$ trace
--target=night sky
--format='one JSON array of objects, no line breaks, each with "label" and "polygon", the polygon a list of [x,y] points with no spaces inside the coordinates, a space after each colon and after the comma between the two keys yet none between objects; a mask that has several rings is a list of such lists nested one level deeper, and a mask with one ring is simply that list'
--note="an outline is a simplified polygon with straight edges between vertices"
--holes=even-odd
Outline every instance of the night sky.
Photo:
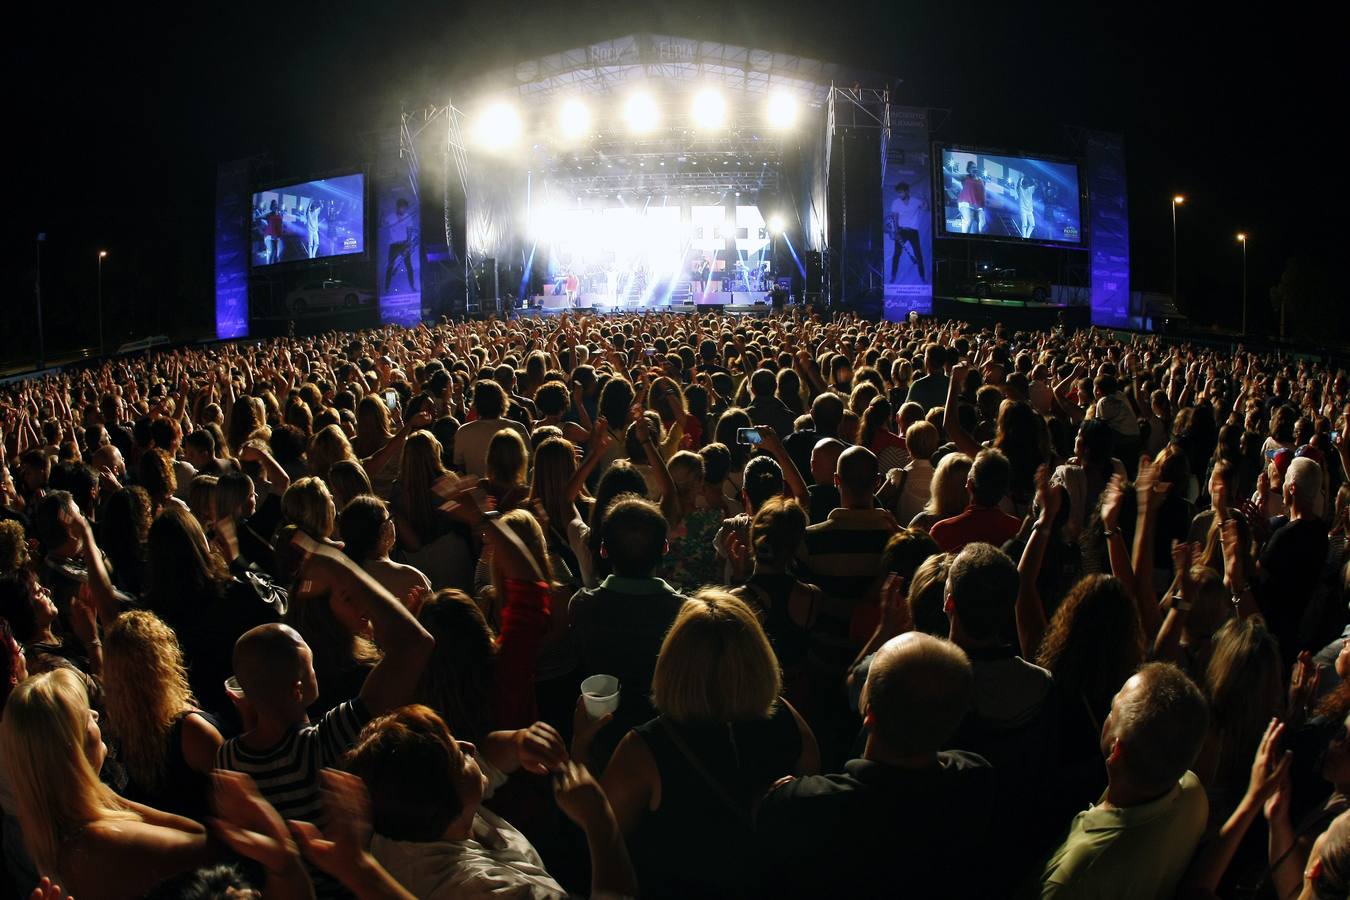
[{"label": "night sky", "polygon": [[1344,80],[1342,57],[1329,46],[1336,29],[1283,3],[1258,20],[1234,3],[1221,16],[1179,12],[1184,4],[1103,8],[1001,3],[827,2],[814,12],[801,2],[493,2],[186,4],[153,15],[112,3],[90,12],[48,2],[10,35],[18,46],[9,96],[17,111],[8,140],[21,215],[6,217],[9,326],[0,340],[0,361],[32,354],[34,236],[45,230],[44,288],[48,344],[95,343],[95,252],[105,246],[110,254],[103,277],[110,343],[132,333],[207,331],[211,318],[213,205],[217,162],[254,154],[272,156],[277,177],[308,175],[361,161],[371,133],[405,101],[441,100],[468,73],[638,31],[651,31],[775,50],[844,63],[902,79],[895,102],[953,109],[964,124],[978,121],[988,144],[1032,150],[1056,144],[1060,123],[1124,132],[1127,152],[1133,288],[1166,291],[1170,277],[1170,196],[1178,191],[1189,197],[1180,217],[1181,289],[1193,319],[1232,326],[1239,322],[1241,255],[1233,233],[1251,232],[1249,272],[1253,330],[1268,316],[1266,300],[1289,255],[1329,251],[1340,205],[1315,187],[1335,171],[1331,130],[1344,104],[1330,89]]}]

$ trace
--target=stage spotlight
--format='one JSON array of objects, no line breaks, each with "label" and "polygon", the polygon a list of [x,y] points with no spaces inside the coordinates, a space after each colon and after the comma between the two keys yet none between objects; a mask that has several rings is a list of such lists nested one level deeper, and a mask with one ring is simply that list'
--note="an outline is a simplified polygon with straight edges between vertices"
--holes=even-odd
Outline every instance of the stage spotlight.
[{"label": "stage spotlight", "polygon": [[775,215],[770,217],[768,224],[770,233],[775,235],[780,234],[784,231],[785,225],[785,219],[780,215]]},{"label": "stage spotlight", "polygon": [[726,114],[726,105],[721,93],[711,87],[697,93],[693,101],[693,113],[695,125],[701,128],[711,128],[719,126],[724,122]]},{"label": "stage spotlight", "polygon": [[522,131],[522,122],[515,108],[504,102],[496,102],[485,108],[480,115],[475,128],[475,133],[479,143],[486,148],[496,150],[508,147],[515,143]]},{"label": "stage spotlight", "polygon": [[590,112],[584,103],[578,99],[573,98],[566,101],[559,110],[559,125],[562,136],[569,139],[576,139],[582,137],[588,132],[591,122]]},{"label": "stage spotlight", "polygon": [[654,129],[658,120],[658,114],[655,101],[650,95],[644,92],[637,92],[630,97],[625,108],[625,118],[631,129],[637,133],[647,132]]},{"label": "stage spotlight", "polygon": [[767,116],[769,124],[775,128],[787,128],[793,125],[797,116],[797,102],[793,96],[781,91],[769,96],[767,107]]}]

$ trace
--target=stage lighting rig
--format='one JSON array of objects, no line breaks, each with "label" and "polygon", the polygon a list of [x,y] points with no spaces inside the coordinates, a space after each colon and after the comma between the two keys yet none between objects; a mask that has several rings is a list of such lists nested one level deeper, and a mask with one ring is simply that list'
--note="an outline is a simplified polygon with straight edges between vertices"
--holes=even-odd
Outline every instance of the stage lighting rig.
[{"label": "stage lighting rig", "polygon": [[480,145],[489,150],[501,150],[514,145],[522,133],[522,122],[519,114],[513,106],[505,102],[499,101],[486,106],[480,114],[475,127],[475,134]]},{"label": "stage lighting rig", "polygon": [[769,125],[774,128],[781,129],[789,128],[795,123],[798,111],[798,105],[796,99],[788,93],[780,91],[771,95],[768,100],[766,113]]},{"label": "stage lighting rig", "polygon": [[559,127],[561,135],[570,140],[576,140],[586,135],[591,128],[591,116],[588,108],[580,99],[572,98],[564,102],[559,110]]},{"label": "stage lighting rig", "polygon": [[724,123],[726,116],[726,103],[721,93],[714,89],[708,88],[700,91],[694,96],[692,109],[695,126],[704,129],[716,128]]},{"label": "stage lighting rig", "polygon": [[773,235],[777,235],[783,233],[785,226],[785,221],[782,215],[772,215],[768,221],[769,232]]},{"label": "stage lighting rig", "polygon": [[639,91],[630,96],[624,110],[626,120],[631,130],[636,133],[646,133],[654,130],[658,122],[659,116],[655,101],[649,93]]}]

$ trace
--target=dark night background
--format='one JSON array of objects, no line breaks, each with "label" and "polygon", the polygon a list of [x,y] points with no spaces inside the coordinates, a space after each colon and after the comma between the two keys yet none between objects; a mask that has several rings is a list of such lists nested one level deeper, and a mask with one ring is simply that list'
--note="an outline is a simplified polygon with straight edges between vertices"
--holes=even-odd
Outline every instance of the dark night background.
[{"label": "dark night background", "polygon": [[800,54],[903,78],[896,103],[952,108],[966,124],[981,119],[989,144],[1036,150],[1064,123],[1123,132],[1127,148],[1133,289],[1166,291],[1170,277],[1170,197],[1178,191],[1189,198],[1180,215],[1181,295],[1193,320],[1236,328],[1240,320],[1241,255],[1233,233],[1251,232],[1249,266],[1252,330],[1275,327],[1268,297],[1291,255],[1328,259],[1340,206],[1318,195],[1335,175],[1331,132],[1342,105],[1330,88],[1343,80],[1342,59],[1329,46],[1336,29],[1286,3],[1254,16],[1235,3],[1217,13],[1183,12],[1181,6],[924,3],[602,2],[497,0],[491,3],[186,4],[152,13],[108,4],[88,12],[50,2],[12,22],[10,163],[18,191],[6,223],[6,325],[0,338],[0,363],[14,364],[35,354],[33,286],[34,236],[45,230],[43,286],[48,350],[95,344],[95,250],[108,248],[104,285],[108,344],[151,333],[205,334],[212,325],[212,220],[217,162],[252,154],[270,154],[278,177],[301,176],[361,161],[368,136],[400,103],[444,99],[457,80],[478,70],[643,30]]}]

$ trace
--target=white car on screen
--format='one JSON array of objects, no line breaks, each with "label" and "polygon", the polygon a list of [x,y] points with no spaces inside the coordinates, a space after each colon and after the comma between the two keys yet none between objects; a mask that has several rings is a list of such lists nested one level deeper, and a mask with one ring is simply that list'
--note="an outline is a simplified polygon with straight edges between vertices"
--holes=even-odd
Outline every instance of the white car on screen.
[{"label": "white car on screen", "polygon": [[294,314],[303,314],[307,312],[342,309],[353,309],[371,302],[375,297],[374,292],[339,280],[326,280],[306,284],[300,288],[289,293],[286,300],[287,309]]}]

